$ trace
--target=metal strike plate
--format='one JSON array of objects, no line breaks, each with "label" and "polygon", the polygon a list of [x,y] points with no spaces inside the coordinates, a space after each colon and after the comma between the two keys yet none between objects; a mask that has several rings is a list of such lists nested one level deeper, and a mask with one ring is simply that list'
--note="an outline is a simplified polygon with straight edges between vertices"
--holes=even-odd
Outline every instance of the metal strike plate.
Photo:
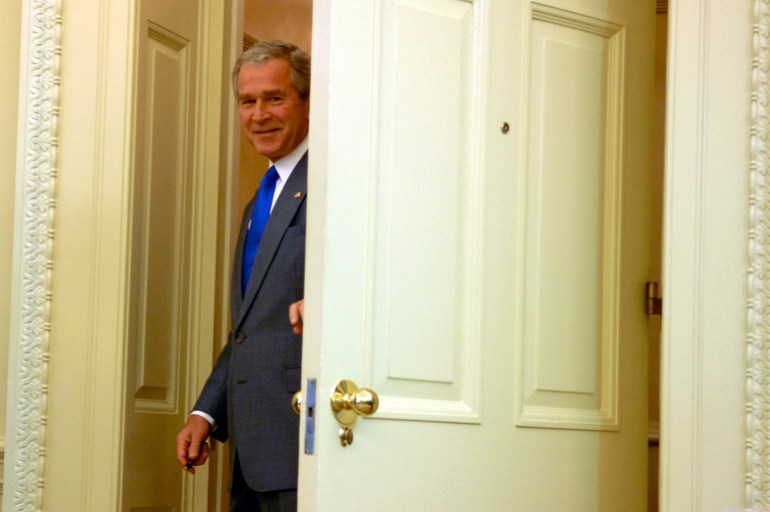
[{"label": "metal strike plate", "polygon": [[316,398],[316,378],[308,378],[306,386],[306,407],[305,430],[304,453],[310,455],[314,454],[315,434],[315,420]]}]

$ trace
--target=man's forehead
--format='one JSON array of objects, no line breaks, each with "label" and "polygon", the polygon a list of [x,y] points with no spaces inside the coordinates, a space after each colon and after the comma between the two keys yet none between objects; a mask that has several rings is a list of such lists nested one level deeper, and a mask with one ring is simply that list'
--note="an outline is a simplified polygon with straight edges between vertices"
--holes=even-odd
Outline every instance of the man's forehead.
[{"label": "man's forehead", "polygon": [[279,93],[289,93],[294,92],[293,88],[290,83],[284,84],[271,85],[266,87],[248,87],[248,83],[246,83],[247,89],[243,91],[243,94],[250,95],[258,94],[261,95],[269,95]]},{"label": "man's forehead", "polygon": [[238,72],[238,82],[249,81],[259,79],[271,81],[277,84],[283,85],[283,83],[291,84],[291,69],[287,61],[285,67],[280,64],[271,64],[278,60],[274,59],[263,64],[244,64]]}]

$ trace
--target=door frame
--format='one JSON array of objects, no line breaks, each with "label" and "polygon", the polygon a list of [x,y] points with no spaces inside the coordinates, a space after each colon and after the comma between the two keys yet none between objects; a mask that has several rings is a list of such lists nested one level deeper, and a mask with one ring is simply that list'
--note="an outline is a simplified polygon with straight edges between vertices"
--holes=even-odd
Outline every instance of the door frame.
[{"label": "door frame", "polygon": [[[755,46],[751,49],[752,28],[770,25],[767,7],[761,0],[755,0],[753,18],[749,6],[735,14],[735,4],[726,0],[674,0],[670,6],[668,112],[664,244],[664,283],[661,450],[661,510],[698,509],[701,502],[737,507],[770,502],[770,466],[759,455],[768,449],[757,440],[764,429],[754,411],[770,410],[770,393],[756,384],[770,377],[763,360],[770,360],[770,346],[756,342],[766,336],[762,326],[770,314],[765,304],[770,278],[761,274],[767,248],[763,239],[748,234],[763,232],[768,222],[763,214],[770,188],[760,177],[768,157],[768,141],[762,138],[769,119],[767,107],[755,98],[768,97],[768,73],[758,64],[769,62],[767,29],[758,30]],[[20,42],[21,54],[13,268],[4,483],[4,508],[8,510],[40,510],[45,486],[58,485],[45,471],[52,455],[45,455],[49,376],[47,370],[49,331],[34,326],[50,324],[51,287],[57,270],[49,268],[57,215],[55,171],[59,154],[55,143],[41,146],[32,143],[42,137],[54,142],[58,130],[72,128],[58,125],[58,93],[60,71],[56,49],[61,47],[61,2],[24,0]],[[719,137],[723,126],[714,113],[711,92],[722,88],[739,91],[731,97],[741,114],[751,113],[733,137],[747,148],[729,161],[741,168],[745,191],[730,188],[730,195],[712,196],[714,178],[734,179],[735,172],[704,150]],[[110,15],[108,27],[86,27],[104,33],[109,27],[112,38],[99,38],[100,49],[114,65],[99,68],[99,77],[112,83],[125,77],[116,71],[130,57],[131,2],[100,0],[101,13]],[[70,462],[72,471],[100,475],[104,488],[81,488],[89,510],[110,510],[119,491],[120,451],[114,446],[108,456],[87,451],[82,461]],[[84,380],[110,402],[99,407],[105,414],[87,416],[83,427],[101,439],[122,441],[113,429],[119,422],[123,381],[120,375],[105,375],[92,363]],[[741,275],[740,287],[733,283],[729,291],[740,299],[727,309],[729,331],[719,333],[741,348],[741,366],[718,370],[713,362],[723,354],[710,337],[708,321],[721,305],[707,301],[724,282],[719,277]],[[114,307],[122,301],[113,263],[105,259],[94,264],[92,280],[110,283],[112,293],[100,297],[90,337],[119,333],[122,319]],[[714,447],[705,428],[714,417],[711,405],[716,396],[704,375],[726,376],[732,394],[722,400],[734,402],[736,388],[740,388],[739,413],[720,419],[729,423],[729,434]],[[713,60],[717,42],[726,32],[745,49],[734,59],[743,64],[754,59],[754,81],[737,81]],[[119,121],[101,126],[104,151],[124,148],[130,137],[130,111],[110,111],[108,116]],[[710,240],[732,230],[745,213],[738,235],[744,238],[743,248],[715,269],[709,258],[722,258]],[[119,342],[113,347],[103,347],[98,359],[121,369],[124,356]],[[736,211],[727,226],[712,224],[707,212],[714,206]],[[101,258],[110,258],[122,243],[100,232],[99,242],[111,244]],[[206,98],[212,113],[226,104],[220,94],[210,90]],[[211,353],[191,362],[204,380]],[[122,106],[131,89],[125,85],[109,94]],[[48,109],[40,118],[32,115],[32,105],[44,98]],[[107,207],[110,197],[96,198],[95,212]],[[117,178],[125,178],[127,167],[110,169]],[[48,177],[42,177],[39,162],[49,162]],[[714,486],[711,480],[727,475],[729,483]],[[95,346],[84,350],[83,357],[94,357]],[[47,206],[33,207],[31,195]],[[743,474],[750,477],[743,496]],[[730,453],[725,458],[715,455],[717,449]],[[48,52],[34,53],[33,47],[49,48]],[[48,233],[41,245],[38,233]],[[727,404],[716,411],[734,410]],[[225,173],[231,168],[216,162]],[[754,442],[744,447],[746,435]],[[752,407],[743,408],[747,398]]]},{"label": "door frame", "polygon": [[[749,182],[754,184],[755,201],[770,191],[758,176],[762,166],[757,165],[767,154],[767,141],[753,140],[753,162],[749,160],[750,136],[761,135],[768,121],[767,108],[755,108],[751,119],[752,95],[767,90],[767,75],[751,63],[767,62],[767,6],[760,0],[740,5],[724,0],[672,0],[669,10],[662,284],[663,298],[661,373],[660,509],[666,511],[689,510],[737,510],[768,502],[770,475],[757,447],[746,444],[746,435],[755,437],[751,429],[762,428],[746,407],[746,352],[765,361],[770,354],[770,345],[754,346],[752,339],[761,340],[760,332],[747,333],[747,314],[755,323],[769,320],[763,292],[770,282],[755,273],[764,249],[756,238],[749,242],[749,230],[760,233],[764,221],[754,214],[749,224]],[[766,411],[770,403],[766,392],[757,394],[751,401]],[[765,27],[757,42],[752,49],[752,26]],[[768,369],[753,367],[758,378],[768,378]],[[746,486],[745,474],[756,480]],[[765,206],[756,201],[752,210]]]},{"label": "door frame", "polygon": [[[46,268],[51,262],[49,248],[53,244],[55,183],[53,177],[57,162],[56,147],[49,143],[58,135],[56,129],[60,70],[52,52],[39,51],[45,48],[60,48],[60,12],[53,5],[25,3],[22,8],[20,53],[18,130],[14,208],[13,266],[12,271],[7,405],[4,443],[3,508],[7,510],[39,510],[42,505],[42,487],[34,484],[43,477],[44,459],[35,456],[46,448],[44,424],[38,419],[46,416],[45,390],[49,378],[42,358],[48,354],[48,333],[35,327],[39,324],[47,325],[50,321],[50,298],[52,283]],[[49,110],[41,115],[34,114],[33,105],[39,102],[49,105]],[[45,21],[37,31],[32,25],[38,19]],[[45,301],[38,300],[38,290],[42,291]],[[36,233],[48,233],[42,241]],[[48,206],[43,208],[32,208],[36,203]],[[48,166],[38,166],[36,162],[47,162]]]},{"label": "door frame", "polygon": [[[3,504],[5,510],[38,510],[69,505],[83,511],[118,510],[122,489],[123,413],[125,406],[127,271],[133,142],[133,99],[137,0],[89,0],[21,0],[18,133],[10,323]],[[200,73],[195,77],[200,93],[195,119],[195,208],[196,243],[192,249],[195,298],[190,356],[184,361],[188,402],[179,407],[190,409],[213,364],[218,343],[225,338],[228,307],[215,304],[216,288],[227,285],[229,230],[220,230],[220,225],[228,225],[233,157],[229,150],[237,139],[237,126],[221,116],[223,109],[233,110],[228,76],[235,57],[230,38],[237,20],[224,0],[199,0],[201,15]],[[185,477],[184,510],[209,511],[208,498],[222,491],[205,477],[216,472],[207,467],[197,478]],[[78,307],[77,319],[56,315],[56,302],[70,301]],[[79,229],[86,243],[62,227],[72,227],[73,202],[77,202]],[[54,267],[53,246],[59,259],[67,253],[68,273]],[[59,145],[57,137],[64,134],[78,144]],[[71,286],[61,293],[64,282]],[[58,116],[63,106],[67,115]]]},{"label": "door frame", "polygon": [[770,32],[766,29],[770,23],[770,10],[765,2],[754,0],[754,25],[757,29],[753,47],[751,100],[752,114],[749,190],[750,198],[748,209],[749,226],[747,275],[748,301],[746,347],[746,439],[752,441],[747,446],[747,481],[746,485],[747,505],[752,507],[770,503],[770,467],[766,455],[770,449],[770,442],[765,434],[767,427],[767,416],[762,414],[770,405],[770,389],[765,385],[770,377],[770,366],[766,363],[770,358],[770,345],[761,341],[767,339],[767,325],[769,306],[770,275],[760,269],[767,268],[770,243],[760,233],[766,232],[770,223],[770,182],[765,178],[770,170],[767,163],[770,156],[770,142],[765,135],[765,128],[770,120],[770,105],[760,100],[770,95],[770,74],[766,65],[770,60]]}]

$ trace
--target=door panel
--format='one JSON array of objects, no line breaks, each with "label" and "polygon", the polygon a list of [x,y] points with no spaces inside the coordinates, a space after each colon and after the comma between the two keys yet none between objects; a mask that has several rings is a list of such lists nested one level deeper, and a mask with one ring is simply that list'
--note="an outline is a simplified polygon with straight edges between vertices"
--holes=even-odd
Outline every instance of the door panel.
[{"label": "door panel", "polygon": [[[387,2],[376,21],[381,24],[374,50],[380,56],[375,67],[372,125],[376,127],[372,149],[376,172],[367,186],[372,200],[369,209],[366,246],[367,274],[365,280],[368,327],[364,341],[373,385],[385,399],[380,410],[380,417],[477,422],[478,416],[479,349],[471,342],[478,337],[479,312],[472,299],[480,272],[480,198],[461,193],[480,178],[479,165],[468,166],[473,149],[465,127],[471,117],[480,85],[472,67],[473,7],[471,3],[441,0],[430,2]],[[420,300],[426,282],[431,282],[435,297],[430,301]],[[428,128],[435,122],[440,123],[440,129]],[[441,169],[440,180],[432,171]],[[435,37],[443,43],[431,44]]]},{"label": "door panel", "polygon": [[199,227],[192,221],[195,201],[194,154],[196,82],[198,51],[198,6],[176,0],[139,2],[134,169],[132,180],[130,272],[128,320],[127,374],[122,505],[123,510],[152,511],[182,510],[184,474],[175,462],[174,437],[189,413],[189,398],[186,394],[189,348],[194,332],[195,306],[192,302],[194,258],[189,248]]},{"label": "door panel", "polygon": [[[322,512],[356,510],[646,510],[646,323],[641,300],[647,269],[647,185],[654,4],[625,1],[535,4],[525,0],[387,0],[376,2],[316,0],[314,16],[314,83],[311,117],[310,194],[304,377],[317,379],[314,453],[301,455],[301,510]],[[343,449],[327,399],[336,381],[345,378],[375,389],[381,398],[379,412],[356,423],[353,444]]]},{"label": "door panel", "polygon": [[135,411],[174,412],[177,407],[179,390],[177,378],[185,333],[177,320],[185,310],[185,285],[182,274],[185,264],[183,245],[186,236],[184,209],[189,197],[189,180],[185,177],[184,154],[179,150],[184,148],[186,101],[186,86],[189,82],[189,42],[153,24],[149,24],[147,33],[144,77],[146,88],[139,96],[142,106],[138,131],[141,138],[139,158],[134,184],[134,208],[133,297],[132,338],[136,344]]},{"label": "door panel", "polygon": [[619,426],[618,408],[619,294],[622,188],[622,151],[624,27],[594,18],[535,4],[532,10],[529,103],[527,189],[525,221],[524,270],[525,311],[520,393],[522,408],[519,426],[614,430]]}]

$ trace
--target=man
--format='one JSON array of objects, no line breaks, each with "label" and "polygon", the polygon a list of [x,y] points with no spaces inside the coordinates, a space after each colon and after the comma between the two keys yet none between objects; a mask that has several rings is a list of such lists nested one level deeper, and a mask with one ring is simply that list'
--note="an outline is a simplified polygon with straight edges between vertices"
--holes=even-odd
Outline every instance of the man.
[{"label": "man", "polygon": [[178,462],[192,473],[208,459],[209,451],[206,441],[209,436],[231,442],[231,511],[288,512],[296,510],[299,424],[290,399],[300,388],[302,343],[301,326],[296,303],[292,309],[292,323],[288,317],[289,307],[304,296],[304,268],[307,166],[307,138],[309,119],[310,58],[292,44],[279,41],[264,41],[254,45],[240,56],[232,74],[242,127],[246,136],[257,151],[271,160],[272,164],[254,199],[245,209],[232,274],[231,292],[232,324],[230,337],[198,399],[190,418],[176,438]]}]

